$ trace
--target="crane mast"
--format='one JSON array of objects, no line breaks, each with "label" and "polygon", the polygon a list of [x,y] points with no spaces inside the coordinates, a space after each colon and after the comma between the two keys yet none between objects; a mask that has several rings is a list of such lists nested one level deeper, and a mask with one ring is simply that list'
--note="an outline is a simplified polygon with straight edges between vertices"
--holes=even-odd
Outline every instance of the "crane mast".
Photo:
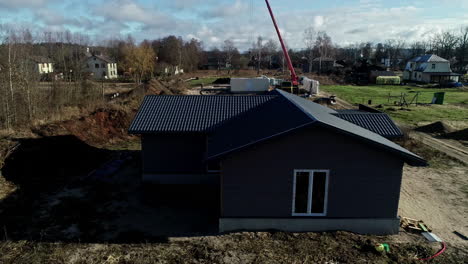
[{"label": "crane mast", "polygon": [[290,57],[285,44],[282,37],[278,26],[272,10],[268,0],[265,0],[266,3],[271,17],[275,28],[278,35],[279,40],[281,44],[284,55],[286,59],[291,76],[291,81],[293,85],[294,86],[298,86],[299,84],[297,75],[294,68]]}]

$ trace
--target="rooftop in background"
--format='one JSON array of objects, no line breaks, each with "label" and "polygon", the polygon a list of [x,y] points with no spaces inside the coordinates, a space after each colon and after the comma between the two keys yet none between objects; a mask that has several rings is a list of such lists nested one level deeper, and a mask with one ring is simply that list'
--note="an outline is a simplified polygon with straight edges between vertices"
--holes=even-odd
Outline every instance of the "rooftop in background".
[{"label": "rooftop in background", "polygon": [[415,58],[410,61],[412,62],[449,62],[449,61],[443,58],[433,54],[428,54],[418,57]]},{"label": "rooftop in background", "polygon": [[49,57],[39,56],[31,56],[30,59],[35,62],[38,63],[53,63],[52,59],[48,58]]}]

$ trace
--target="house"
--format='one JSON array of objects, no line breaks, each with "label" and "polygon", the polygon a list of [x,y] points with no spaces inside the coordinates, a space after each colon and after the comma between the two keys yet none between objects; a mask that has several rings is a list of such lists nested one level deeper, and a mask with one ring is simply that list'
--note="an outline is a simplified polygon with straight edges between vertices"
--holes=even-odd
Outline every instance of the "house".
[{"label": "house", "polygon": [[240,230],[280,230],[294,232],[340,230],[372,234],[396,234],[399,230],[398,205],[404,163],[415,166],[423,166],[427,163],[420,157],[379,135],[335,116],[338,112],[281,90],[276,90],[264,95],[212,96],[146,96],[129,129],[130,134],[140,134],[142,139],[143,181],[159,184],[183,185],[192,184],[213,184],[220,188],[219,227],[220,232]]},{"label": "house", "polygon": [[54,72],[53,61],[49,58],[41,56],[31,56],[30,58],[32,62],[36,65],[37,72],[42,75],[45,74],[53,73]]},{"label": "house", "polygon": [[428,83],[441,83],[453,81],[458,82],[461,75],[452,72],[449,61],[440,57],[436,55],[427,54],[423,56],[417,57],[413,59],[408,62],[404,72],[403,79],[406,81],[410,81]]},{"label": "house", "polygon": [[114,79],[118,78],[117,67],[117,63],[113,60],[106,56],[100,55],[91,54],[87,57],[86,64],[86,68],[92,75],[94,79]]}]

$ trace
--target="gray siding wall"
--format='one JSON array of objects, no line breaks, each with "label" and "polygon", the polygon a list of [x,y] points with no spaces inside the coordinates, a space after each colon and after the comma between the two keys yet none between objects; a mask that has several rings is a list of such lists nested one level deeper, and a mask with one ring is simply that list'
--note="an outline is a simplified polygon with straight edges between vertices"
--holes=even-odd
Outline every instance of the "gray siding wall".
[{"label": "gray siding wall", "polygon": [[142,142],[143,164],[143,172],[148,174],[167,173],[202,173],[207,171],[203,161],[206,150],[206,136],[201,134],[164,134],[162,135],[142,135]]},{"label": "gray siding wall", "polygon": [[222,177],[221,181],[222,203],[222,217],[291,217],[292,212],[293,180],[294,169],[330,169],[327,217],[332,218],[338,217],[355,218],[396,218],[397,214],[403,164],[401,160],[388,153],[350,137],[321,127],[310,127],[251,147],[226,157],[222,162]]}]

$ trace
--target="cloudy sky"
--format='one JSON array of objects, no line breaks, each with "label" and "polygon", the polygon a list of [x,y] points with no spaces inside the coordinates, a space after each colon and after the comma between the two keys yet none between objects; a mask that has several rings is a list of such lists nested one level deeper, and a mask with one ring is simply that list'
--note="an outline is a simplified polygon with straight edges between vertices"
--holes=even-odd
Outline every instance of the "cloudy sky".
[{"label": "cloudy sky", "polygon": [[[277,39],[264,0],[41,0],[0,0],[0,24],[10,24],[19,27],[25,27],[38,31],[59,31],[67,29],[88,34],[98,43],[107,38],[124,36],[130,33],[138,40],[159,38],[170,34],[181,36],[186,39],[195,38],[202,40],[206,48],[221,46],[224,39],[231,39],[242,49],[249,47],[256,36],[261,35],[267,38]],[[306,28],[312,26],[317,30],[326,30],[335,43],[342,45],[365,41],[378,42],[390,38],[403,39],[409,42],[446,29],[455,30],[468,23],[468,0],[299,0],[270,0],[273,9],[289,47],[297,49],[304,47],[303,33]]]}]

